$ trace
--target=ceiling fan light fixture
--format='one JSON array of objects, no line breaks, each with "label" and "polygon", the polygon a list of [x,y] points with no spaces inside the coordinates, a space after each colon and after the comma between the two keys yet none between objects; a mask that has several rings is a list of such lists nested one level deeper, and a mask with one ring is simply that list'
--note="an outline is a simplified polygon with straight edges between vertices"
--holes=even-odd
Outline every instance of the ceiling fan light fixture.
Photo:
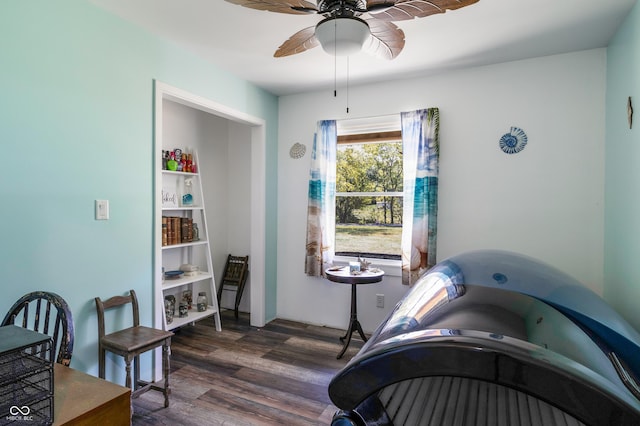
[{"label": "ceiling fan light fixture", "polygon": [[333,55],[342,56],[353,54],[361,50],[363,45],[370,36],[370,30],[368,25],[364,20],[354,17],[337,17],[323,20],[315,27],[315,35],[325,52]]}]

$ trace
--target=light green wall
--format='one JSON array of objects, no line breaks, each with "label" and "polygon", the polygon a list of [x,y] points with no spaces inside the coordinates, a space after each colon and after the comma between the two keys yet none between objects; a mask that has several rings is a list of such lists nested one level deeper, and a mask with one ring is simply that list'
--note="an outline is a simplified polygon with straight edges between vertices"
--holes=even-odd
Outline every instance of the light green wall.
[{"label": "light green wall", "polygon": [[[4,159],[0,173],[2,202],[0,228],[2,239],[0,313],[4,314],[15,300],[30,290],[50,290],[61,294],[69,303],[75,317],[76,337],[72,366],[95,374],[97,370],[97,329],[93,297],[122,294],[133,287],[141,300],[142,323],[152,325],[152,219],[153,79],[158,80],[267,121],[267,160],[266,200],[276,200],[277,138],[278,98],[165,41],[159,39],[95,7],[85,0],[3,0],[0,15],[0,138]],[[266,319],[275,318],[276,308],[276,201],[267,201]],[[112,219],[106,221],[94,221],[94,199],[109,199]]]},{"label": "light green wall", "polygon": [[[636,5],[610,44],[607,51],[607,94],[605,188],[605,241],[604,298],[629,321],[636,329],[640,329],[640,310],[637,305],[640,300],[640,90],[640,5]],[[635,103],[636,116],[633,128],[629,129],[626,104],[630,95]]]}]

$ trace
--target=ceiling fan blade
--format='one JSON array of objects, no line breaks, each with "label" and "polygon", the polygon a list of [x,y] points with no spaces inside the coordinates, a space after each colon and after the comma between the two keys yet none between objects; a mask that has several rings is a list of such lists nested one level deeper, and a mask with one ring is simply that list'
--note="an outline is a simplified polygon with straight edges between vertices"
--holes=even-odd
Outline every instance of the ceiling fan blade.
[{"label": "ceiling fan blade", "polygon": [[[444,13],[448,10],[455,10],[478,2],[480,0],[397,0],[393,6],[388,8],[383,8],[378,12],[375,8],[371,10],[371,16],[384,21],[399,21],[430,16],[435,14]],[[389,3],[382,0],[367,3],[371,5],[378,3]]]},{"label": "ceiling fan blade", "polygon": [[275,58],[288,56],[304,52],[319,45],[319,42],[315,36],[315,25],[304,29],[294,34],[280,46],[274,54]]},{"label": "ceiling fan blade", "polygon": [[367,3],[367,12],[374,14],[382,12],[394,6],[396,2],[395,0],[368,0]]},{"label": "ceiling fan blade", "polygon": [[405,43],[405,33],[393,23],[377,19],[366,19],[370,29],[371,36],[363,48],[363,51],[388,60],[394,59],[403,50]]},{"label": "ceiling fan blade", "polygon": [[230,3],[258,10],[263,10],[281,13],[294,14],[300,14],[317,13],[317,9],[315,4],[309,1],[301,0],[224,0]]}]

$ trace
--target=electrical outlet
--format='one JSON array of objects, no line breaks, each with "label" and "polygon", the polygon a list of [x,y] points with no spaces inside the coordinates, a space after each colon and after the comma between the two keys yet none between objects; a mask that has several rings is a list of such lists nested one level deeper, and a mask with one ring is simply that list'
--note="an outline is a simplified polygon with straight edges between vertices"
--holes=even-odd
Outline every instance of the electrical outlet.
[{"label": "electrical outlet", "polygon": [[377,308],[384,308],[384,294],[376,294],[376,304]]}]

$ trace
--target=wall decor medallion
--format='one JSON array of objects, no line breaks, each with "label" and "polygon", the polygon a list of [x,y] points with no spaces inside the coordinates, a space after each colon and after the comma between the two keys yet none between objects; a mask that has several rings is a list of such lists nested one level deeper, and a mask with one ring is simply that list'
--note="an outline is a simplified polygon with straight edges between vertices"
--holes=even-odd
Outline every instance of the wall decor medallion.
[{"label": "wall decor medallion", "polygon": [[502,151],[508,154],[514,154],[519,152],[523,150],[527,143],[528,138],[525,132],[521,129],[517,127],[511,127],[510,132],[505,134],[501,137],[499,141],[499,145]]},{"label": "wall decor medallion", "polygon": [[290,149],[289,154],[291,158],[296,159],[302,158],[305,155],[306,151],[306,146],[302,144],[298,143],[294,143]]}]

